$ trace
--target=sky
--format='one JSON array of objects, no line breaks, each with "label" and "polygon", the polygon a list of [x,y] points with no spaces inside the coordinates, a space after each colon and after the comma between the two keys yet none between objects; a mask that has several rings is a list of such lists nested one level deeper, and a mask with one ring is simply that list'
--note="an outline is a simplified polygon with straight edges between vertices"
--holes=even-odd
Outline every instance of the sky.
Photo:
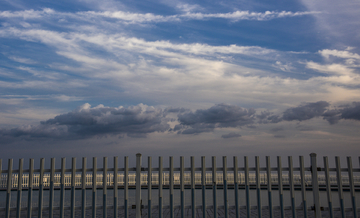
[{"label": "sky", "polygon": [[56,1],[38,0],[31,1],[17,0],[2,0],[0,7],[0,159],[23,158],[130,156],[135,158],[135,153],[141,153],[145,156],[197,156],[296,156],[303,155],[307,157],[313,152],[321,156],[358,156],[360,148],[360,5],[358,1],[312,0],[286,1],[196,1],[174,0],[117,1],[73,0]]}]

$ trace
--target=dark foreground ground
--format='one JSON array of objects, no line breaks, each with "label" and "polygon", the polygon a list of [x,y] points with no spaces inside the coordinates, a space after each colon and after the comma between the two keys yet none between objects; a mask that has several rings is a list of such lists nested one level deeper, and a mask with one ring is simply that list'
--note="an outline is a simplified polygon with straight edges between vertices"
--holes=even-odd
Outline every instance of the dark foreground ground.
[{"label": "dark foreground ground", "polygon": [[[163,218],[170,218],[170,209],[163,209]],[[174,218],[181,218],[181,213],[180,209],[174,209]],[[151,214],[153,218],[159,217],[159,209],[153,209]],[[205,217],[214,217],[213,210],[209,208],[206,212]],[[225,217],[224,210],[222,209],[218,209],[218,215],[217,217],[221,218]],[[229,218],[236,218],[235,210],[229,209]],[[201,218],[203,217],[202,210],[197,208],[196,213],[196,217]],[[136,213],[135,209],[129,209],[129,217],[131,218],[135,217],[135,213]],[[262,217],[265,218],[270,217],[268,210],[262,210]],[[148,218],[148,213],[147,209],[142,209],[142,218]],[[292,212],[288,210],[285,210],[285,218],[292,218]],[[304,217],[303,211],[296,211],[296,217],[300,218]],[[119,210],[117,217],[124,218],[124,210],[120,209]],[[191,217],[191,209],[185,209],[185,217]],[[325,218],[331,217],[327,211],[322,211],[322,217]],[[257,210],[251,210],[251,217],[258,217]],[[111,218],[115,216],[114,215],[112,210],[108,210],[107,217]],[[240,217],[246,217],[246,210],[240,210]],[[274,217],[280,217],[280,210],[274,210]],[[314,211],[308,211],[308,218],[314,218]],[[340,211],[334,211],[334,217],[341,217]],[[102,210],[98,210],[96,217],[103,217]],[[41,217],[49,217],[48,211],[44,211]],[[81,217],[81,211],[75,211],[75,217]],[[353,218],[352,212],[346,212],[346,217]],[[86,214],[88,218],[92,217],[92,213],[89,209]],[[10,217],[16,217],[16,211],[11,211]],[[54,211],[54,218],[59,217],[59,211]],[[66,210],[65,213],[65,217],[70,217],[70,211]],[[33,211],[33,217],[38,217],[38,211]],[[22,211],[21,217],[26,217],[26,211]],[[0,212],[0,217],[5,217],[5,212]]]}]

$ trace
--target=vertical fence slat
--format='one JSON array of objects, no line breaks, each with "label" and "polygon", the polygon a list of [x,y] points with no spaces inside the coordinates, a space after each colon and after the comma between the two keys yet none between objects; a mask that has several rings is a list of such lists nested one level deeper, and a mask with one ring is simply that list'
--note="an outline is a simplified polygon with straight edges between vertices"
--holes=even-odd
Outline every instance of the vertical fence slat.
[{"label": "vertical fence slat", "polygon": [[278,188],[279,192],[280,208],[280,212],[281,218],[285,218],[284,209],[283,192],[283,188],[282,171],[282,167],[281,156],[278,156],[277,159],[278,175]]},{"label": "vertical fence slat", "polygon": [[195,198],[195,169],[194,156],[192,156],[190,157],[191,167],[191,210],[192,218],[195,218],[196,205]]},{"label": "vertical fence slat", "polygon": [[184,218],[185,216],[185,204],[184,187],[184,158],[182,155],[180,158],[180,184],[181,200],[180,198],[181,202],[181,218]]},{"label": "vertical fence slat", "polygon": [[114,169],[113,186],[114,196],[113,200],[114,210],[114,216],[115,218],[118,217],[118,158],[116,155],[114,158]]},{"label": "vertical fence slat", "polygon": [[66,158],[63,157],[61,160],[61,179],[60,184],[61,182],[60,199],[60,218],[64,218],[64,209],[65,193],[65,174],[66,162]]},{"label": "vertical fence slat", "polygon": [[107,157],[103,157],[103,204],[102,202],[103,208],[103,218],[106,218],[107,216]]},{"label": "vertical fence slat", "polygon": [[224,208],[225,218],[228,218],[228,206],[227,189],[227,160],[226,156],[223,156],[223,183],[224,199]]},{"label": "vertical fence slat", "polygon": [[[23,174],[23,159],[19,159],[19,168],[18,179],[17,196],[17,208],[16,217],[19,218],[20,218],[21,210],[21,206],[22,190]],[[1,177],[1,173],[0,175]]]},{"label": "vertical fence slat", "polygon": [[96,202],[97,182],[97,158],[95,157],[93,157],[93,167],[92,184],[92,218],[96,218]]},{"label": "vertical fence slat", "polygon": [[11,193],[12,171],[13,163],[13,159],[9,159],[8,162],[8,169],[7,182],[7,186],[6,203],[6,215],[5,213],[6,218],[9,218],[10,216],[10,207],[11,197]]},{"label": "vertical fence slat", "polygon": [[206,167],[205,158],[203,155],[201,158],[201,174],[202,182],[201,180],[202,188],[202,212],[204,218],[206,215],[206,193],[205,195],[206,187]]},{"label": "vertical fence slat", "polygon": [[75,184],[76,168],[76,159],[74,156],[72,159],[72,163],[71,180],[71,217],[74,218],[75,216]]},{"label": "vertical fence slat", "polygon": [[235,210],[236,218],[238,218],[240,217],[239,210],[239,204],[238,199],[239,201],[238,191],[239,187],[238,186],[238,161],[236,156],[233,157],[234,174],[234,184],[235,194],[234,192],[235,196]]},{"label": "vertical fence slat", "polygon": [[[136,194],[135,198],[136,204],[136,218],[141,218],[141,166],[142,162],[141,161],[142,155],[139,153],[137,153],[136,156]],[[104,218],[106,218],[105,216]]]},{"label": "vertical fence slat", "polygon": [[249,173],[248,158],[246,155],[244,158],[245,177],[245,182],[246,198],[246,212],[247,218],[250,218],[251,214],[251,209],[250,198],[250,194],[249,177]]},{"label": "vertical fence slat", "polygon": [[304,160],[303,156],[300,156],[299,158],[300,172],[301,180],[301,184],[302,202],[303,208],[304,218],[307,218],[307,210],[306,193],[306,188],[305,177]]},{"label": "vertical fence slat", "polygon": [[54,200],[54,184],[55,168],[55,158],[51,158],[50,173],[50,193],[49,210],[49,218],[53,218],[53,214]]},{"label": "vertical fence slat", "polygon": [[325,155],[325,157],[323,157],[324,163],[325,172],[326,186],[327,195],[329,210],[330,218],[332,218],[334,217],[333,214],[332,199],[331,190],[330,178],[329,169],[328,159]]},{"label": "vertical fence slat", "polygon": [[124,189],[124,202],[125,212],[124,217],[127,218],[128,218],[129,214],[128,213],[128,198],[129,194],[128,191],[129,171],[128,160],[128,156],[125,156],[124,159]]},{"label": "vertical fence slat", "polygon": [[310,155],[311,159],[311,163],[312,179],[312,188],[314,200],[315,218],[320,218],[321,216],[320,205],[319,190],[318,179],[317,166],[316,155],[315,153],[311,153]]},{"label": "vertical fence slat", "polygon": [[152,216],[152,159],[150,155],[148,158],[148,218],[151,218]]},{"label": "vertical fence slat", "polygon": [[43,187],[44,173],[44,169],[45,159],[43,158],[41,158],[40,163],[40,169],[39,186],[39,190],[38,207],[38,217],[40,218],[42,217],[43,203]]},{"label": "vertical fence slat", "polygon": [[170,218],[173,218],[174,216],[174,169],[173,156],[169,157],[169,163],[170,171],[169,175],[170,195]]},{"label": "vertical fence slat", "polygon": [[31,217],[32,211],[32,191],[33,187],[34,171],[34,159],[31,158],[29,161],[29,179],[28,184],[29,182],[28,193],[28,202],[27,217]]},{"label": "vertical fence slat", "polygon": [[293,169],[293,165],[292,156],[289,156],[288,159],[289,174],[290,192],[291,200],[292,216],[294,218],[296,218],[296,214],[295,201],[295,197],[294,184]]},{"label": "vertical fence slat", "polygon": [[257,156],[255,156],[256,173],[256,183],[257,197],[257,201],[258,217],[260,218],[262,217],[262,213],[261,198],[260,180],[260,168],[259,157]]},{"label": "vertical fence slat", "polygon": [[270,157],[268,156],[266,156],[266,160],[267,176],[267,181],[268,197],[269,214],[270,218],[274,217],[273,216],[273,212],[272,195],[272,185],[271,168]]},{"label": "vertical fence slat", "polygon": [[356,202],[355,195],[354,184],[353,171],[352,164],[352,160],[350,156],[348,156],[347,159],[348,171],[349,183],[351,195],[352,204],[353,214],[354,217],[358,217],[357,214]]},{"label": "vertical fence slat", "polygon": [[[34,168],[33,159],[30,159],[29,168],[29,181],[26,181],[27,177],[23,175],[23,159],[19,159],[19,167],[18,171],[13,171],[12,167],[12,159],[9,159],[7,175],[7,191],[5,213],[5,217],[10,217],[10,211],[15,210],[11,208],[11,187],[17,187],[16,217],[20,217],[21,211],[21,202],[23,182],[28,182],[28,204],[27,213],[30,218],[32,211],[31,201],[33,185],[33,181],[37,180],[39,185],[38,217],[42,217],[43,203],[43,193],[44,186],[48,186],[49,184],[45,179],[49,178],[48,174],[44,175],[45,169],[45,160],[43,157],[40,161],[39,177],[36,176],[34,180]],[[263,181],[267,180],[269,217],[274,217],[272,198],[272,181],[270,156],[266,156],[266,176],[260,173],[260,161],[258,155],[255,158],[255,167],[257,198],[257,211],[258,217],[262,217],[261,196],[261,185]],[[357,213],[355,193],[354,174],[351,157],[347,157],[347,169],[341,169],[339,157],[335,157],[337,182],[339,197],[341,216],[345,218],[345,208],[343,194],[342,171],[348,171],[349,184],[352,206],[353,216],[357,218]],[[311,162],[312,184],[314,201],[315,217],[321,217],[319,197],[318,167],[316,161],[316,154],[311,153]],[[326,189],[330,218],[334,217],[331,188],[331,179],[334,175],[330,174],[330,170],[327,157],[324,157],[324,168],[325,176],[321,175],[320,179],[326,183]],[[195,185],[200,181],[195,170],[200,170],[200,168],[195,168],[195,159],[192,155],[190,161],[191,170],[190,174],[191,190],[191,216],[196,217]],[[292,212],[292,217],[296,217],[295,196],[294,186],[297,181],[297,174],[294,175],[293,161],[291,156],[288,156],[288,162],[289,178],[290,197]],[[51,163],[50,170],[45,171],[50,173],[49,204],[49,217],[53,217],[54,201],[54,190],[57,179],[57,175],[55,175],[55,158],[51,158]],[[229,217],[228,202],[228,183],[231,182],[231,177],[228,177],[227,157],[223,156],[223,183],[224,217]],[[245,187],[246,197],[245,195],[247,217],[251,217],[250,192],[250,181],[253,182],[253,174],[250,175],[248,161],[247,157],[244,158]],[[306,186],[306,177],[304,163],[304,159],[301,155],[299,158],[299,168],[294,169],[300,171],[302,202],[304,217],[307,217]],[[173,157],[169,157],[169,194],[170,210],[169,217],[174,218],[174,181],[175,183]],[[61,187],[60,198],[60,217],[64,217],[64,206],[65,192],[66,178],[70,180],[70,175],[65,174],[65,158],[62,158],[60,183]],[[76,182],[80,177],[76,178],[76,158],[72,158],[71,179],[71,213],[71,217],[75,217],[75,192]],[[206,212],[206,166],[205,157],[201,156],[202,215],[205,216]],[[159,157],[159,217],[163,217],[163,186],[165,178],[162,157]],[[212,172],[214,217],[218,217],[217,210],[217,174],[216,157],[212,157]],[[238,197],[239,181],[237,159],[235,156],[233,163],[234,178],[233,182],[234,186],[235,203],[236,217],[240,216]],[[82,166],[81,186],[82,192],[82,217],[85,217],[87,176],[86,173],[86,159],[84,156]],[[103,169],[103,216],[107,217],[107,182],[111,183],[111,179],[107,180],[107,158],[104,156]],[[180,181],[181,203],[181,216],[184,217],[185,198],[184,195],[185,177],[184,158],[180,156]],[[284,217],[282,168],[281,163],[281,156],[277,160],[278,185],[280,200],[280,211],[281,217]],[[125,157],[124,184],[124,190],[125,217],[128,217],[128,196],[129,170],[127,157]],[[114,216],[117,216],[118,188],[118,178],[117,157],[114,157],[114,175],[113,179],[114,189]],[[151,208],[152,168],[151,157],[148,157],[148,217],[151,217]],[[94,157],[93,166],[93,211],[93,216],[96,217],[96,175],[97,171],[96,160]],[[139,166],[137,162],[136,175],[136,189],[141,190],[141,159]],[[136,199],[136,212],[142,208]],[[137,199],[141,199],[136,191]],[[1,159],[0,161],[0,176],[1,174]],[[17,176],[12,173],[18,172]],[[185,181],[189,181],[187,177]]]},{"label": "vertical fence slat", "polygon": [[213,190],[213,208],[214,218],[218,217],[217,216],[217,198],[216,200],[217,194],[216,196],[217,188],[217,180],[216,176],[217,170],[216,162],[216,158],[214,155],[212,158],[212,174]]},{"label": "vertical fence slat", "polygon": [[82,160],[82,181],[81,179],[82,183],[82,210],[81,214],[82,218],[85,218],[86,214],[86,164],[87,160],[86,162],[86,157],[83,157]]},{"label": "vertical fence slat", "polygon": [[339,199],[341,214],[342,218],[345,218],[345,212],[344,203],[343,194],[342,179],[341,170],[340,159],[337,155],[335,158],[336,166],[337,181],[338,191]]},{"label": "vertical fence slat", "polygon": [[164,202],[162,200],[163,196],[163,160],[161,156],[159,158],[159,178],[158,176],[159,180],[158,182],[159,192],[159,218],[162,218],[162,216],[163,210],[162,212],[163,207],[162,203]]}]

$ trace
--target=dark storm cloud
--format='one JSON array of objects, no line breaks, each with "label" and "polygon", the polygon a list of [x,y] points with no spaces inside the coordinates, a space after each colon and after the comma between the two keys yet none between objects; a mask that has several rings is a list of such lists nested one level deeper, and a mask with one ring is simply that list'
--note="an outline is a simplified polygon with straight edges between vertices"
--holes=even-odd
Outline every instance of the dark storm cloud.
[{"label": "dark storm cloud", "polygon": [[186,134],[195,134],[197,133],[213,131],[215,128],[238,127],[254,123],[255,119],[255,109],[245,109],[241,107],[232,105],[222,104],[218,104],[208,109],[202,110],[197,110],[194,112],[189,112],[178,115],[178,120],[183,127],[188,128],[179,133]]},{"label": "dark storm cloud", "polygon": [[275,115],[272,113],[268,111],[262,111],[261,114],[256,116],[259,121],[257,122],[262,124],[271,123],[277,123],[282,121],[282,119],[279,115]]},{"label": "dark storm cloud", "polygon": [[[268,111],[264,111],[256,115],[255,109],[248,109],[233,105],[221,104],[216,105],[207,109],[200,109],[193,112],[188,109],[182,108],[173,108],[169,107],[164,110],[140,104],[141,105],[126,107],[105,107],[101,105],[91,108],[88,103],[68,113],[59,115],[53,118],[42,122],[38,125],[21,126],[13,129],[0,129],[0,142],[5,143],[17,139],[34,140],[42,138],[65,139],[81,139],[95,137],[100,137],[110,135],[116,135],[120,137],[144,138],[148,133],[169,131],[181,134],[198,134],[206,132],[212,132],[217,128],[240,128],[244,126],[255,128],[258,124],[265,124],[278,123],[282,121],[291,121],[295,120],[302,121],[311,119],[317,117],[321,117],[326,120],[331,124],[336,124],[339,120],[344,119],[360,120],[360,101],[334,109],[328,110],[330,103],[323,101],[312,103],[308,103],[295,107],[287,109],[280,116]],[[236,133],[223,134],[221,138],[228,138],[241,137],[241,135]],[[270,129],[273,133],[283,130],[282,127]],[[179,122],[172,128],[170,128],[169,122]],[[173,117],[177,114],[177,119]]]},{"label": "dark storm cloud", "polygon": [[360,120],[360,102],[353,102],[352,104],[348,105],[343,105],[336,109],[326,111],[323,115],[323,119],[327,120],[330,124],[335,124],[339,122],[339,120],[343,119]]},{"label": "dark storm cloud", "polygon": [[333,110],[329,110],[325,112],[322,116],[323,116],[323,119],[327,120],[330,124],[334,124],[339,123],[337,122],[341,119],[340,115],[340,111],[335,109]]},{"label": "dark storm cloud", "polygon": [[121,135],[126,134],[130,137],[146,137],[146,133],[159,132],[163,132],[169,129],[167,122],[161,109],[157,109],[143,105],[132,106],[127,108],[119,107],[120,108],[99,106],[90,109],[90,105],[86,104],[81,107],[69,113],[60,115],[46,121],[41,122],[41,124],[36,126],[20,127],[8,130],[0,130],[0,135],[4,137],[15,137],[32,138],[36,137],[51,138],[70,138],[87,138],[95,136],[99,136],[108,134],[113,135]]},{"label": "dark storm cloud", "polygon": [[326,108],[330,105],[328,102],[324,101],[318,101],[320,102],[311,103],[307,103],[307,104],[285,110],[283,113],[283,120],[290,121],[296,120],[301,121],[312,119],[312,118],[322,116],[326,110]]},{"label": "dark storm cloud", "polygon": [[237,133],[231,132],[232,133],[222,135],[221,137],[225,139],[232,138],[242,137],[241,136],[241,135]]},{"label": "dark storm cloud", "polygon": [[352,104],[346,107],[341,110],[341,118],[344,119],[349,119],[360,120],[360,102],[353,102]]}]

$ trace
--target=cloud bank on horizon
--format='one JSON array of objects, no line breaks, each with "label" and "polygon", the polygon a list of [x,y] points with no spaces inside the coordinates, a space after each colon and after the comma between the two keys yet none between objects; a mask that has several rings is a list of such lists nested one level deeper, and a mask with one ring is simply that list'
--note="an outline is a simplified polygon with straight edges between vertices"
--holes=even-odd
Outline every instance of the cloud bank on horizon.
[{"label": "cloud bank on horizon", "polygon": [[[136,106],[122,107],[107,107],[100,105],[93,107],[87,103],[68,113],[59,115],[53,118],[42,122],[38,125],[30,125],[9,129],[0,129],[0,138],[5,139],[11,139],[20,138],[28,140],[44,138],[51,138],[67,140],[81,138],[88,138],[105,135],[113,135],[122,137],[126,134],[129,138],[146,137],[148,133],[159,132],[177,132],[177,134],[199,134],[203,132],[212,132],[216,129],[227,128],[231,127],[240,129],[247,126],[251,128],[255,125],[259,125],[289,121],[304,121],[319,117],[328,121],[330,125],[338,123],[340,119],[360,121],[360,102],[354,102],[348,105],[344,105],[335,109],[329,109],[330,105],[326,100],[313,103],[308,103],[287,109],[279,115],[275,115],[268,111],[261,111],[261,115],[256,115],[256,110],[252,108],[247,109],[234,105],[218,104],[207,109],[199,109],[193,112],[189,109],[179,108],[170,108],[162,109],[140,104]],[[224,138],[241,137],[241,135],[232,132],[221,136]],[[176,114],[176,119],[166,116],[169,114]],[[172,129],[169,124],[172,122],[178,123]]]},{"label": "cloud bank on horizon", "polygon": [[282,140],[295,141],[301,138],[301,142],[316,145],[329,139],[348,145],[347,151],[352,152],[356,143],[360,142],[356,129],[360,128],[360,39],[360,3],[354,2],[320,1],[314,2],[306,0],[283,3],[229,1],[225,5],[221,2],[181,1],[168,2],[164,1],[131,2],[107,0],[101,3],[94,1],[65,1],[57,4],[35,1],[31,3],[21,0],[0,2],[0,141],[4,145],[11,144],[15,147],[32,142],[51,140],[61,143],[72,143],[96,137],[102,140],[109,138],[119,143],[156,138],[158,144],[162,146],[169,137],[175,141],[200,146],[205,137],[221,140],[222,145],[231,147],[238,141],[244,144],[275,144]]}]

